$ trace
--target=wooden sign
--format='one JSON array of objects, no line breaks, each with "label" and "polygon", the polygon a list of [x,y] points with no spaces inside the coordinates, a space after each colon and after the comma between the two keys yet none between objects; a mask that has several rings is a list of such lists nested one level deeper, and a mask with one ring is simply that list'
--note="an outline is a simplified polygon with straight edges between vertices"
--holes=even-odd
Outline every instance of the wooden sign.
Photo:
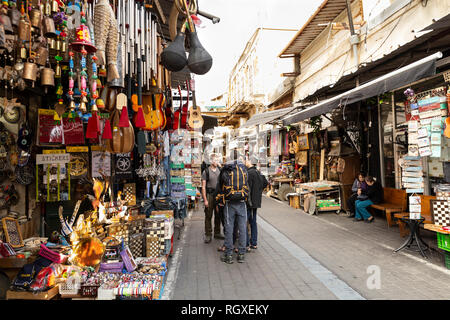
[{"label": "wooden sign", "polygon": [[18,221],[19,220],[8,217],[6,217],[2,219],[2,223],[4,232],[6,238],[6,242],[10,244],[13,248],[16,248],[23,247],[24,243],[23,244],[23,240],[19,227]]}]

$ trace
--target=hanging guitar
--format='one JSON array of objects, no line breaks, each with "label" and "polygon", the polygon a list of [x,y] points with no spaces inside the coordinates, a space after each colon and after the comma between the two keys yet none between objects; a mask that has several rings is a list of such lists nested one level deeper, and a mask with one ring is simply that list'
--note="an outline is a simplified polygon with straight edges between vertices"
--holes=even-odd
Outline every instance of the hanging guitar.
[{"label": "hanging guitar", "polygon": [[203,127],[204,123],[203,117],[201,115],[200,107],[199,109],[196,104],[195,89],[195,82],[193,78],[191,81],[191,89],[193,97],[192,102],[193,100],[193,104],[189,111],[189,126],[194,129],[199,129]]},{"label": "hanging guitar", "polygon": [[182,107],[182,93],[181,88],[178,84],[179,100],[179,108],[174,112],[173,123],[173,127],[172,125],[173,130],[177,130],[177,129],[181,128]]},{"label": "hanging guitar", "polygon": [[172,95],[170,87],[166,87],[166,104],[164,110],[166,120],[166,124],[164,128],[165,130],[169,130],[173,129],[174,113],[173,115],[172,104],[173,104]]},{"label": "hanging guitar", "polygon": [[186,80],[186,87],[187,95],[185,104],[182,107],[182,113],[180,121],[180,128],[185,129],[187,128],[188,107],[189,105],[189,97],[190,91],[189,82],[190,81]]},{"label": "hanging guitar", "polygon": [[156,82],[153,78],[152,82],[153,84],[152,93],[149,95],[145,95],[143,100],[144,106],[144,112],[146,124],[145,130],[155,130],[159,129],[162,125],[164,120],[164,116],[162,111],[160,108],[160,99],[164,99],[164,97],[161,93],[154,94],[153,91],[156,91]]}]

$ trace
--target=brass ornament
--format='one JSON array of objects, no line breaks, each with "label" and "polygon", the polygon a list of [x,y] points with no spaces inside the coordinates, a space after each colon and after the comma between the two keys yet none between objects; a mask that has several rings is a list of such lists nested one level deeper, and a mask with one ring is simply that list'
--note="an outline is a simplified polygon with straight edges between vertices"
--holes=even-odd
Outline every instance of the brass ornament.
[{"label": "brass ornament", "polygon": [[54,86],[55,84],[55,72],[53,69],[49,68],[43,68],[41,71],[41,85],[44,86]]}]

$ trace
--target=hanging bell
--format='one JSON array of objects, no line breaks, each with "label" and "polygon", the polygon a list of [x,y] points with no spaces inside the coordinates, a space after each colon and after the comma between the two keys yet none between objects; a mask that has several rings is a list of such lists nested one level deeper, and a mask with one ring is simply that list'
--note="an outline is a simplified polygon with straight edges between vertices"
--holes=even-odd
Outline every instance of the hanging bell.
[{"label": "hanging bell", "polygon": [[38,9],[35,8],[31,10],[30,17],[31,25],[35,28],[40,29],[41,15],[41,11]]},{"label": "hanging bell", "polygon": [[43,23],[43,33],[44,37],[50,38],[54,38],[57,36],[53,18],[49,17],[45,17]]},{"label": "hanging bell", "polygon": [[22,78],[26,80],[35,81],[36,81],[38,69],[36,64],[32,62],[28,61],[24,63],[24,66]]},{"label": "hanging bell", "polygon": [[37,51],[37,58],[36,63],[39,65],[43,66],[46,64],[48,57],[48,52],[47,48],[43,47],[39,47]]},{"label": "hanging bell", "polygon": [[47,1],[46,2],[44,9],[45,12],[44,12],[46,16],[49,16],[51,13],[51,5],[49,0]]},{"label": "hanging bell", "polygon": [[62,40],[61,43],[61,52],[65,53],[67,50],[67,42],[64,40]]},{"label": "hanging bell", "polygon": [[30,39],[31,26],[29,22],[23,18],[19,21],[18,33],[19,35],[19,40],[26,41]]},{"label": "hanging bell", "polygon": [[61,78],[61,67],[59,63],[58,62],[56,66],[55,77],[57,78]]},{"label": "hanging bell", "polygon": [[53,39],[49,39],[50,45],[50,49],[54,50],[56,47],[56,43],[55,39],[51,38]]},{"label": "hanging bell", "polygon": [[61,41],[62,40],[58,39],[56,41],[56,50],[59,51],[61,50]]},{"label": "hanging bell", "polygon": [[43,68],[41,71],[41,85],[44,86],[54,86],[55,84],[55,72],[53,69],[49,68]]},{"label": "hanging bell", "polygon": [[27,51],[25,47],[23,45],[20,49],[20,58],[22,59],[26,59],[27,57]]},{"label": "hanging bell", "polygon": [[55,13],[59,11],[59,6],[57,1],[55,0],[53,0],[52,3],[51,9],[52,13]]},{"label": "hanging bell", "polygon": [[85,96],[83,96],[83,97],[80,104],[80,109],[84,114],[87,111],[86,104],[88,102]]},{"label": "hanging bell", "polygon": [[70,110],[73,111],[75,110],[76,106],[74,100],[71,100],[69,106]]}]

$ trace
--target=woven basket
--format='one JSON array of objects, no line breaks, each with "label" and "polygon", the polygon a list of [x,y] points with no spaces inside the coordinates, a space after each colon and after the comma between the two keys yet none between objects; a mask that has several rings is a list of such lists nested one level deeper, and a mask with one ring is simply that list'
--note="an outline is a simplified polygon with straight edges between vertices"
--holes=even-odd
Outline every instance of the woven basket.
[{"label": "woven basket", "polygon": [[94,31],[96,43],[97,50],[105,51],[105,50],[111,18],[110,9],[108,2],[104,0],[98,2],[94,8]]}]

